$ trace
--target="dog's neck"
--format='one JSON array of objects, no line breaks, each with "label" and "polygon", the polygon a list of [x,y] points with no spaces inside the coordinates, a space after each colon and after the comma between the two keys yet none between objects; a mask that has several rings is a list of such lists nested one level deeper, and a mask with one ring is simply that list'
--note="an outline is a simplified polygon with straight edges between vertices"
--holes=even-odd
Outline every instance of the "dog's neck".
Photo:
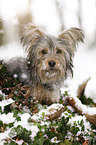
[{"label": "dog's neck", "polygon": [[58,102],[60,98],[60,92],[59,85],[54,85],[42,84],[37,82],[37,83],[34,84],[32,88],[32,96],[36,98],[36,100],[37,100],[41,103],[48,102],[44,104],[50,105],[52,102]]},{"label": "dog's neck", "polygon": [[50,91],[54,89],[54,87],[50,84],[43,84],[44,88],[50,90]]}]

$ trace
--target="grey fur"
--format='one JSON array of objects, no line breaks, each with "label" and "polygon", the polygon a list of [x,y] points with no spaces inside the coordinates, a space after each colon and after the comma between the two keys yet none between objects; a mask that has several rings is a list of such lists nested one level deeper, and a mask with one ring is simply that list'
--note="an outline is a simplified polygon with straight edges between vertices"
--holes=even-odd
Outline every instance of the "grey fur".
[{"label": "grey fur", "polygon": [[[26,24],[28,25],[25,25],[23,30],[20,35],[23,46],[26,46],[26,50],[28,53],[28,57],[25,59],[16,58],[12,60],[9,61],[7,65],[9,74],[12,75],[16,74],[17,72],[17,76],[15,75],[19,80],[25,84],[29,84],[31,87],[31,95],[37,99],[40,103],[45,102],[45,104],[49,104],[54,102],[58,102],[60,98],[59,91],[61,84],[67,77],[70,71],[73,76],[73,68],[72,70],[73,65],[73,61],[72,61],[76,47],[76,43],[77,45],[79,41],[83,42],[84,36],[83,31],[80,29],[76,28],[72,28],[66,31],[64,31],[57,37],[47,35],[42,32],[35,26],[31,24]],[[56,65],[49,65],[50,63],[54,63]],[[22,74],[26,75],[22,77]]]}]

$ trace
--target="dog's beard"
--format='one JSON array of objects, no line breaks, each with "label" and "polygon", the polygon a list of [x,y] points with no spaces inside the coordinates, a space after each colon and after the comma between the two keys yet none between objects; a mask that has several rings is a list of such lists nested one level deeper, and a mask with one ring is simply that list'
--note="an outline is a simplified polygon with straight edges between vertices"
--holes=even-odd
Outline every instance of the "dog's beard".
[{"label": "dog's beard", "polygon": [[50,70],[41,71],[42,75],[41,80],[42,83],[53,83],[57,82],[61,80],[61,71],[56,69],[48,69]]},{"label": "dog's beard", "polygon": [[63,80],[64,80],[65,76],[64,66],[60,66],[62,65],[58,63],[58,65],[54,66],[56,67],[50,68],[47,64],[46,66],[46,61],[41,63],[38,65],[38,67],[37,72],[39,77],[42,84],[52,84],[57,83]]}]

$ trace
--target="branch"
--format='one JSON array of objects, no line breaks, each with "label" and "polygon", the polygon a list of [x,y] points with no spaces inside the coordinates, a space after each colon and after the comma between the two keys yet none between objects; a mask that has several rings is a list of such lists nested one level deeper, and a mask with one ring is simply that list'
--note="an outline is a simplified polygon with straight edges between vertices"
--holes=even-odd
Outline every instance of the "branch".
[{"label": "branch", "polygon": [[50,106],[46,108],[48,109],[43,109],[38,112],[39,113],[34,114],[31,118],[31,122],[38,121],[38,120],[41,121],[42,119],[46,121],[47,120],[51,121],[55,119],[56,119],[61,116],[62,113],[65,109],[63,105],[58,103],[59,104],[53,104]]},{"label": "branch", "polygon": [[73,96],[69,97],[68,98],[67,100],[69,103],[76,111],[77,112],[82,115],[85,115],[88,121],[89,121],[96,126],[96,107],[87,107],[87,106],[82,104],[80,100],[76,97],[71,97]]}]

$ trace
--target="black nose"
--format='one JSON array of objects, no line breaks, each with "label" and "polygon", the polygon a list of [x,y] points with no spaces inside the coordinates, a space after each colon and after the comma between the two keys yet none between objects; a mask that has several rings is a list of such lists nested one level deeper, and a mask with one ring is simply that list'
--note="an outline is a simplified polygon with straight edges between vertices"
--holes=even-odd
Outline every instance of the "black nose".
[{"label": "black nose", "polygon": [[48,62],[48,63],[50,67],[54,67],[56,63],[56,62],[52,60]]}]

